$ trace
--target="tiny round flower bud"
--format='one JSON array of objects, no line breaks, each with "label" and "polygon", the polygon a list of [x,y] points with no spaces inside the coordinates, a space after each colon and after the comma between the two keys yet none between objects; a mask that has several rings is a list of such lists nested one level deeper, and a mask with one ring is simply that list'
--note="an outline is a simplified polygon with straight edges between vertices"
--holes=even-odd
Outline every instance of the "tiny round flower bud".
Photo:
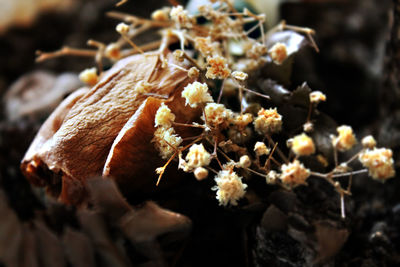
[{"label": "tiny round flower bud", "polygon": [[268,155],[269,155],[270,151],[270,149],[264,144],[266,143],[260,142],[256,142],[255,147],[254,145],[254,150],[257,156]]},{"label": "tiny round flower bud", "polygon": [[286,140],[286,146],[289,148],[291,148],[293,144],[293,138],[290,138]]},{"label": "tiny round flower bud", "polygon": [[155,10],[151,15],[151,18],[156,21],[167,21],[169,20],[169,16],[167,12],[165,11],[167,10],[161,9],[157,9],[159,10]]},{"label": "tiny round flower bud", "polygon": [[121,53],[119,45],[115,44],[116,43],[112,43],[108,45],[107,46],[105,50],[105,55],[110,58],[116,60],[120,58],[121,57]]},{"label": "tiny round flower bud", "polygon": [[322,101],[326,101],[326,95],[319,91],[314,91],[310,93],[309,98],[311,103],[313,103],[317,104]]},{"label": "tiny round flower bud", "polygon": [[175,59],[179,62],[183,62],[184,60],[184,52],[182,50],[178,49],[174,51],[173,54]]},{"label": "tiny round flower bud", "polygon": [[198,77],[200,73],[199,69],[195,67],[191,67],[188,72],[188,77],[192,78],[196,78]]},{"label": "tiny round flower bud", "polygon": [[119,23],[116,27],[116,31],[121,34],[121,35],[126,34],[128,33],[130,28],[129,25],[128,25],[124,23]]},{"label": "tiny round flower bud", "polygon": [[208,170],[202,167],[197,167],[194,172],[194,175],[197,180],[199,180],[199,181],[204,179],[207,178],[208,174]]},{"label": "tiny round flower bud", "polygon": [[236,80],[240,81],[244,81],[248,78],[248,74],[240,71],[234,71],[232,74],[232,75]]},{"label": "tiny round flower bud", "polygon": [[332,139],[332,144],[340,151],[345,151],[350,149],[355,145],[357,141],[353,132],[352,128],[349,126],[344,125],[337,128],[337,132],[340,134],[337,136],[333,136]]},{"label": "tiny round flower bud", "polygon": [[376,141],[373,136],[369,135],[365,137],[362,140],[362,144],[364,148],[368,148],[371,149],[375,147],[376,145]]},{"label": "tiny round flower bud", "polygon": [[79,79],[83,82],[90,86],[91,86],[95,85],[98,81],[98,77],[96,68],[88,68],[90,69],[86,69],[79,74]]},{"label": "tiny round flower bud", "polygon": [[278,65],[282,64],[287,57],[288,57],[287,52],[287,48],[285,44],[281,43],[277,42],[279,43],[274,44],[269,51],[268,50],[270,56],[274,63],[278,64]]},{"label": "tiny round flower bud", "polygon": [[293,139],[291,148],[294,153],[299,156],[307,156],[312,154],[315,153],[315,146],[313,141],[310,137],[303,133],[302,134],[295,136]]},{"label": "tiny round flower bud", "polygon": [[243,156],[241,156],[239,162],[239,166],[243,168],[249,168],[251,165],[251,161],[249,157],[250,156],[245,155]]},{"label": "tiny round flower bud", "polygon": [[278,180],[280,175],[276,172],[276,171],[272,170],[271,171],[270,170],[266,176],[266,180],[267,184],[276,184],[277,180]]},{"label": "tiny round flower bud", "polygon": [[303,126],[303,128],[304,132],[309,133],[313,132],[314,130],[314,124],[311,122],[306,122]]}]

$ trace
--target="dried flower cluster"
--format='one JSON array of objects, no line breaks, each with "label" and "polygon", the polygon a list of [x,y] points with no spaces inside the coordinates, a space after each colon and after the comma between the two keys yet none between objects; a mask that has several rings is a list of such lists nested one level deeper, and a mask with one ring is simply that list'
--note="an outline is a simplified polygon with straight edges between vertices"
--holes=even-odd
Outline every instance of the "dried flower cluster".
[{"label": "dried flower cluster", "polygon": [[[95,84],[101,74],[101,59],[117,60],[132,54],[141,53],[158,48],[159,60],[162,64],[161,68],[176,68],[186,73],[192,81],[183,85],[183,90],[174,98],[180,98],[185,104],[183,113],[199,109],[202,114],[195,120],[178,120],[171,105],[161,104],[156,112],[153,123],[155,129],[152,141],[161,157],[168,160],[164,166],[156,169],[159,176],[157,185],[170,162],[178,161],[178,168],[193,174],[197,180],[206,179],[211,171],[214,175],[216,197],[220,205],[238,205],[240,199],[246,197],[246,190],[252,190],[242,181],[254,179],[259,175],[269,183],[290,189],[300,185],[304,185],[310,176],[318,177],[324,179],[333,185],[342,198],[346,194],[350,194],[349,188],[344,190],[336,178],[368,171],[374,179],[385,180],[395,175],[391,149],[377,149],[375,140],[370,136],[363,139],[362,144],[365,148],[348,161],[339,165],[337,153],[353,149],[357,140],[350,125],[337,127],[337,135],[332,135],[330,139],[335,160],[333,169],[326,173],[313,172],[301,161],[302,157],[314,157],[325,167],[329,166],[328,155],[322,155],[317,144],[313,138],[314,125],[312,119],[312,111],[316,109],[318,103],[326,101],[326,95],[319,91],[310,92],[308,96],[309,114],[303,125],[304,132],[292,133],[287,143],[290,147],[290,152],[287,156],[274,138],[285,130],[282,114],[267,101],[270,97],[247,87],[249,78],[256,74],[255,70],[271,62],[279,67],[293,52],[286,43],[276,41],[267,45],[269,38],[273,33],[286,30],[305,34],[313,46],[317,48],[312,38],[313,30],[282,24],[268,32],[264,31],[265,15],[254,14],[247,9],[236,10],[229,0],[213,0],[218,6],[208,4],[199,7],[197,14],[192,14],[181,6],[166,7],[152,13],[151,20],[114,12],[109,15],[125,21],[117,25],[116,30],[121,36],[117,42],[107,45],[94,41],[90,42],[98,50],[79,52],[79,55],[85,54],[95,56],[99,67],[99,74],[93,69],[83,71],[80,78],[90,85]],[[163,28],[161,41],[138,47],[133,41],[134,36],[149,28]],[[253,94],[265,100],[258,110],[245,110],[245,94]],[[138,82],[133,90],[142,95],[151,94],[163,98],[154,93],[152,85],[143,80]],[[237,97],[240,107],[228,106],[221,99],[228,90]],[[177,126],[197,131],[193,137],[183,138],[174,131]],[[366,170],[350,171],[344,167],[358,157]],[[40,60],[55,56],[78,53],[73,49],[65,48],[61,51],[41,55]],[[178,43],[181,48],[172,53],[176,63],[166,60],[170,43]],[[255,31],[259,32],[260,38],[255,39],[248,36]],[[253,22],[253,27],[246,31],[244,26]],[[200,17],[208,21],[204,23],[198,22]],[[218,99],[211,96],[219,92]],[[125,50],[121,49],[127,45],[131,46]]]}]

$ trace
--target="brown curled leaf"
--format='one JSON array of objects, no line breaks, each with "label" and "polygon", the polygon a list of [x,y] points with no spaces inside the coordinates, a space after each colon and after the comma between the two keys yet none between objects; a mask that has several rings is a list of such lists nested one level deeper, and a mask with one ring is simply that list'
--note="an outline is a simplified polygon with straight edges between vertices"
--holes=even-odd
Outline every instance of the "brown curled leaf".
[{"label": "brown curled leaf", "polygon": [[[85,182],[88,177],[102,175],[103,169],[106,176],[111,176],[118,182],[122,182],[132,188],[138,186],[153,185],[155,181],[152,177],[143,177],[141,164],[132,164],[128,161],[149,161],[158,157],[150,142],[140,144],[144,153],[136,159],[134,149],[138,148],[136,140],[151,140],[153,131],[154,113],[163,98],[172,104],[172,112],[178,112],[176,120],[193,117],[193,114],[184,114],[182,108],[174,109],[174,105],[184,100],[180,97],[180,92],[187,83],[193,81],[182,69],[175,66],[181,63],[175,61],[171,53],[165,56],[170,64],[167,68],[163,68],[158,54],[153,52],[129,57],[119,61],[109,71],[105,73],[100,82],[77,100],[75,104],[63,102],[61,105],[42,127],[23,160],[21,168],[30,181],[38,185],[45,186],[58,185],[59,192],[55,189],[51,190],[53,194],[58,195],[63,202],[71,204],[79,204],[85,197]],[[150,88],[147,93],[141,93],[134,89],[138,82],[144,82],[150,83]],[[121,149],[121,140],[132,144]],[[146,101],[150,95],[161,98]],[[159,166],[151,165],[152,169]],[[104,166],[108,157],[106,169]],[[114,151],[109,155],[113,146]],[[143,103],[147,103],[139,110]],[[143,127],[146,131],[139,131]],[[140,182],[145,179],[149,181]]]},{"label": "brown curled leaf", "polygon": [[93,247],[101,262],[104,263],[104,266],[111,266],[120,267],[131,266],[128,258],[124,251],[120,247],[115,244],[110,235],[104,220],[101,215],[92,211],[84,210],[80,210],[78,213],[78,218],[83,232],[88,235],[92,242]]},{"label": "brown curled leaf", "polygon": [[147,202],[135,208],[131,207],[122,196],[115,183],[110,179],[104,179],[100,177],[91,179],[88,182],[89,192],[96,209],[106,216],[112,221],[116,223],[126,235],[134,244],[144,242],[154,241],[158,236],[173,232],[187,232],[191,227],[191,220],[185,216],[162,208],[153,202]]},{"label": "brown curled leaf", "polygon": [[190,230],[191,226],[191,222],[189,218],[185,216],[162,208],[153,202],[146,202],[141,208],[133,210],[126,214],[119,222],[121,230],[124,232],[133,243],[137,243],[149,241],[154,241],[157,237],[167,233]]},{"label": "brown curled leaf", "polygon": [[76,75],[69,73],[65,73],[58,76],[44,71],[36,71],[24,75],[11,85],[4,97],[4,105],[7,119],[11,121],[17,121],[24,117],[32,117],[38,119],[42,116],[50,114],[63,99],[63,97],[71,93],[80,87],[81,83]]},{"label": "brown curled leaf", "polygon": [[84,234],[80,232],[76,231],[69,227],[67,227],[64,232],[63,239],[62,239],[66,255],[68,259],[72,266],[79,267],[88,267],[95,266],[95,262],[94,251],[91,243],[89,238]]},{"label": "brown curled leaf", "polygon": [[[123,193],[134,193],[136,197],[145,194],[139,189],[144,188],[148,188],[147,195],[157,190],[161,189],[165,186],[174,184],[179,176],[177,175],[169,175],[168,184],[162,183],[157,187],[154,186],[158,177],[154,173],[155,166],[162,166],[165,161],[160,158],[156,149],[151,143],[155,130],[154,125],[155,113],[163,101],[149,96],[142,104],[133,116],[132,116],[119,133],[112,146],[104,167],[103,176],[114,178],[119,185]],[[184,122],[193,120],[201,114],[197,112],[188,113],[186,109],[185,117],[183,108],[184,104],[184,100],[180,96],[181,90],[177,90],[175,94],[166,103],[177,116],[177,121]],[[180,129],[183,127],[175,127],[180,136],[186,137],[193,132],[186,129]],[[131,179],[132,174],[126,170],[135,170],[136,173],[140,173],[141,179]],[[167,175],[175,171],[172,169],[167,170]]]}]

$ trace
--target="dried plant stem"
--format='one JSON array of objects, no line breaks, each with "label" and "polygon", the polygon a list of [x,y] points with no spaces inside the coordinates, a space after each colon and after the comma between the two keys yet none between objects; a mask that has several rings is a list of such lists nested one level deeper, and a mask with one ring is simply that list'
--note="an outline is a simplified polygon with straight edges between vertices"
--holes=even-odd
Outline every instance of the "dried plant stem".
[{"label": "dried plant stem", "polygon": [[217,101],[217,103],[221,103],[220,102],[222,98],[223,92],[224,86],[225,88],[226,79],[224,79],[221,86],[219,94]]},{"label": "dried plant stem", "polygon": [[[203,138],[202,136],[191,142],[191,143],[180,149],[176,149],[173,147],[175,150],[174,154],[172,155],[162,168],[162,170],[159,175],[158,179],[156,183],[156,186],[158,186],[164,173],[166,168],[170,163],[178,154],[183,152],[184,151],[192,145]],[[166,143],[171,146],[168,142]]]},{"label": "dried plant stem", "polygon": [[125,22],[128,23],[146,24],[146,23],[151,25],[151,27],[163,28],[165,27],[166,28],[172,25],[172,21],[154,21],[149,19],[141,18],[140,17],[129,14],[124,13],[115,11],[110,11],[112,12],[107,12],[106,15],[111,18],[117,19]]},{"label": "dried plant stem", "polygon": [[340,193],[340,197],[341,209],[341,215],[342,219],[345,219],[346,216],[345,211],[345,204],[344,197],[344,193]]},{"label": "dried plant stem", "polygon": [[176,126],[190,127],[197,128],[201,128],[203,129],[207,128],[203,125],[191,124],[181,123],[173,122],[173,125]]},{"label": "dried plant stem", "polygon": [[338,165],[338,155],[336,147],[337,146],[333,146],[334,161],[335,167],[335,169]]},{"label": "dried plant stem", "polygon": [[266,175],[253,170],[249,168],[243,168],[246,170],[252,172],[252,173],[262,177],[265,178],[266,178]]},{"label": "dried plant stem", "polygon": [[277,147],[278,143],[276,143],[273,148],[269,155],[268,156],[267,160],[265,161],[264,168],[268,168],[269,166],[269,164]]},{"label": "dried plant stem", "polygon": [[251,93],[264,98],[269,100],[270,98],[271,100],[270,96],[263,94],[257,92],[247,88],[243,88],[244,91]]},{"label": "dried plant stem", "polygon": [[129,0],[122,0],[118,2],[118,4],[117,2],[115,6],[118,7],[119,7],[127,3]]},{"label": "dried plant stem", "polygon": [[[278,146],[276,146],[276,150],[281,159],[286,163],[289,163],[289,160],[288,159]],[[274,146],[275,146],[275,143],[269,135],[267,135],[267,138],[270,144]]]},{"label": "dried plant stem", "polygon": [[72,56],[91,57],[95,57],[98,52],[97,50],[79,49],[73,48],[66,46],[59,50],[52,52],[44,52],[40,51],[40,50],[36,51],[37,59],[36,57],[36,62],[42,62],[49,59],[57,57],[66,56]]},{"label": "dried plant stem", "polygon": [[368,171],[368,169],[363,169],[355,171],[354,171],[342,173],[334,174],[331,173],[333,172],[322,174],[324,173],[314,172],[310,172],[310,175],[317,177],[323,178],[326,179],[333,179],[343,177],[360,174],[369,172]]},{"label": "dried plant stem", "polygon": [[126,42],[129,44],[135,49],[142,54],[144,54],[143,49],[142,51],[140,47],[139,47],[130,39],[129,38],[127,35],[123,34],[122,33],[122,37],[126,40]]}]

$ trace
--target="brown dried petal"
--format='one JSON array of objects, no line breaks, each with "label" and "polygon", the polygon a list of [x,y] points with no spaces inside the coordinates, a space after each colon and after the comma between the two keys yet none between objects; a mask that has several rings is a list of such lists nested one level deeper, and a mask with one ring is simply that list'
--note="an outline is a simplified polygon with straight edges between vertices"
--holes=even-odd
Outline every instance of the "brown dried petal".
[{"label": "brown dried petal", "polygon": [[[83,96],[71,107],[67,103],[63,103],[64,108],[57,109],[55,113],[59,113],[66,116],[53,115],[46,121],[25,157],[22,164],[22,170],[29,179],[40,185],[49,185],[53,174],[59,174],[62,178],[61,200],[67,203],[78,204],[84,196],[84,185],[86,178],[101,175],[108,155],[116,137],[120,135],[123,140],[128,140],[132,130],[135,137],[150,134],[149,122],[140,119],[141,116],[149,117],[148,112],[154,112],[155,105],[150,105],[149,111],[136,113],[138,109],[149,96],[139,93],[134,90],[136,84],[141,81],[147,81],[151,86],[149,93],[169,97],[175,94],[191,81],[186,72],[172,66],[161,68],[161,62],[157,53],[147,53],[126,58],[118,62],[102,77],[101,81]],[[141,173],[134,169],[141,166],[139,163],[134,166],[124,164],[124,160],[133,160],[119,157],[118,162],[123,167],[129,166],[133,169],[124,169],[115,173],[112,168],[116,163],[110,160],[110,166],[106,170],[107,175],[112,175],[118,182],[120,177],[135,177],[142,180]],[[154,151],[151,143],[141,144],[148,148],[150,160]],[[134,128],[147,124],[148,130],[142,133]],[[170,53],[167,58],[170,63],[178,64]],[[46,167],[53,173],[47,173],[36,166]],[[124,153],[131,147],[121,149]],[[137,124],[133,122],[138,119],[142,122]],[[121,129],[126,125],[124,132],[120,134]],[[139,160],[148,158],[144,154]],[[113,152],[111,158],[117,156]],[[51,127],[55,124],[60,127]],[[47,179],[42,178],[47,175]]]},{"label": "brown dried petal", "polygon": [[19,264],[21,248],[21,245],[23,241],[23,229],[15,212],[8,206],[6,196],[3,191],[0,190],[0,214],[2,221],[0,227],[0,260],[8,266],[18,266]]},{"label": "brown dried petal", "polygon": [[190,219],[182,215],[162,208],[152,202],[147,202],[140,207],[134,209],[128,204],[119,191],[115,183],[111,179],[93,178],[88,181],[90,195],[96,207],[96,209],[100,211],[112,221],[116,222],[133,243],[153,241],[160,235],[167,233],[178,231],[186,231],[190,229],[191,225]]},{"label": "brown dried petal", "polygon": [[74,230],[69,227],[67,227],[64,233],[63,238],[63,243],[66,254],[67,257],[72,266],[79,267],[88,267],[95,266],[94,252],[90,241],[88,237],[84,234]]},{"label": "brown dried petal", "polygon": [[133,210],[124,216],[120,221],[120,226],[122,230],[129,238],[134,243],[150,241],[154,241],[159,236],[170,232],[190,230],[191,226],[191,220],[185,216],[162,208],[153,202],[146,202],[141,209]]},{"label": "brown dried petal", "polygon": [[69,73],[62,74],[57,77],[55,75],[42,71],[36,71],[23,76],[13,83],[7,92],[4,97],[5,108],[7,119],[11,121],[16,121],[26,116],[37,117],[51,113],[63,99],[64,97],[80,87],[81,83],[78,78],[77,75]]},{"label": "brown dried petal", "polygon": [[62,245],[61,240],[57,237],[55,233],[50,230],[42,221],[36,220],[34,224],[36,225],[34,230],[37,242],[38,254],[41,266],[46,267],[51,267],[66,266],[66,262],[65,259]]},{"label": "brown dried petal", "polygon": [[100,259],[104,264],[104,266],[112,266],[119,267],[130,266],[128,257],[125,254],[125,253],[116,246],[111,238],[108,233],[107,227],[104,221],[103,217],[96,213],[85,210],[79,210],[78,216],[83,232],[89,236],[93,243],[93,245]]}]

